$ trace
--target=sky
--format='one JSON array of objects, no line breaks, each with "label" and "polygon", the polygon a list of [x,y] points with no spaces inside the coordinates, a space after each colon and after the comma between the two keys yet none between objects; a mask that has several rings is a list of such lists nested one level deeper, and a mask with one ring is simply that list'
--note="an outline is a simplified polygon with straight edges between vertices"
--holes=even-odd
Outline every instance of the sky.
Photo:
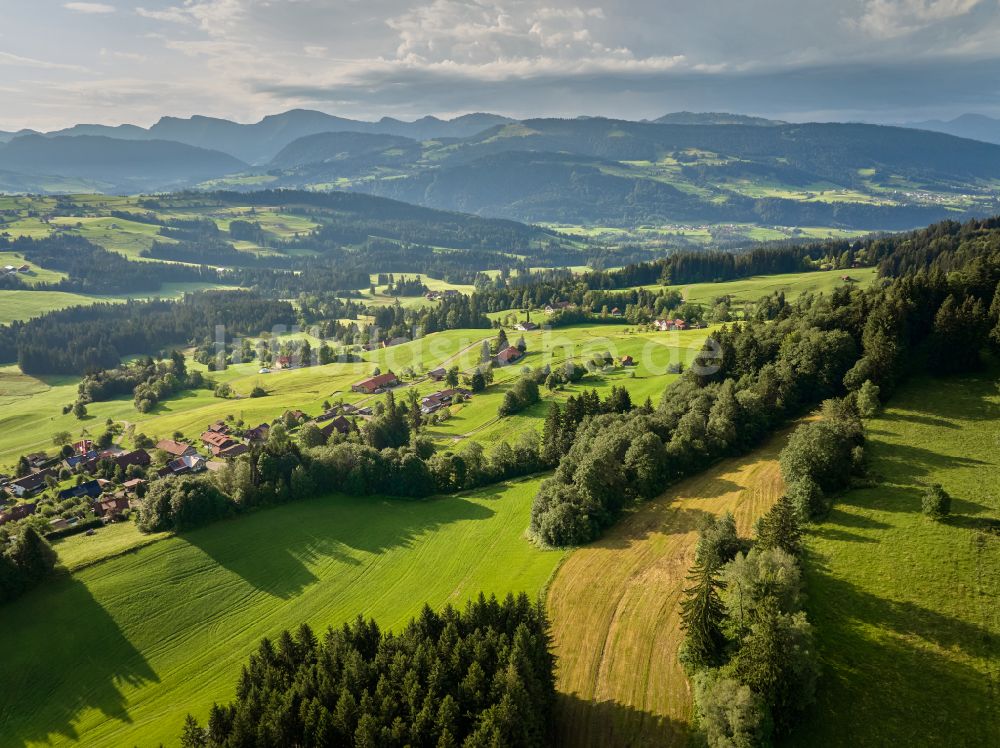
[{"label": "sky", "polygon": [[898,122],[951,117],[971,111],[1000,117],[1000,0],[485,0],[159,0],[125,1],[1,0],[0,5],[0,130],[55,129],[79,123],[150,125],[162,116],[208,115],[248,122],[291,108],[309,108],[354,118],[444,116],[483,110],[516,117],[597,115],[630,119],[653,118],[672,111],[730,111],[794,120]]}]

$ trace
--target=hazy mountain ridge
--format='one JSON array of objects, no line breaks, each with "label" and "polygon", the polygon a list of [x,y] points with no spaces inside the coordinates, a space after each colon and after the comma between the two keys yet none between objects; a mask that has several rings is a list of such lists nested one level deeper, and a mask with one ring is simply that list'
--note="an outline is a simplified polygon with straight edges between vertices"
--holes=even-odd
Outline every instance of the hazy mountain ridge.
[{"label": "hazy mountain ridge", "polygon": [[652,121],[657,124],[710,125],[730,125],[773,126],[789,124],[783,121],[754,116],[721,112],[702,112],[702,113],[682,111],[667,114]]},{"label": "hazy mountain ridge", "polygon": [[905,127],[945,133],[959,137],[977,140],[1000,145],[1000,120],[980,114],[968,113],[950,120],[931,120],[920,122],[907,123]]}]

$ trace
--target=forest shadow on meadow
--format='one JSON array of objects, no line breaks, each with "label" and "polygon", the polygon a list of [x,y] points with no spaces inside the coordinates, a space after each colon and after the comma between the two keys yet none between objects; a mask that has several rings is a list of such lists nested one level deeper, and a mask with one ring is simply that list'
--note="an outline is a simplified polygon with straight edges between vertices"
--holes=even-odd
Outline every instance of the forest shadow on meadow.
[{"label": "forest shadow on meadow", "polygon": [[365,497],[334,496],[306,500],[266,509],[178,536],[206,554],[216,563],[240,577],[258,590],[283,599],[293,598],[319,579],[310,568],[328,559],[350,565],[360,565],[359,555],[379,554],[398,547],[410,547],[423,535],[458,521],[490,519],[495,511],[477,503],[455,496],[416,500],[390,499],[375,496]]},{"label": "forest shadow on meadow", "polygon": [[0,609],[0,627],[7,642],[0,674],[0,745],[13,746],[34,742],[49,742],[54,739],[79,740],[76,724],[83,712],[97,709],[108,719],[128,723],[132,722],[122,686],[136,687],[160,681],[148,662],[126,637],[116,622],[93,596],[85,584],[68,575],[61,575]]}]

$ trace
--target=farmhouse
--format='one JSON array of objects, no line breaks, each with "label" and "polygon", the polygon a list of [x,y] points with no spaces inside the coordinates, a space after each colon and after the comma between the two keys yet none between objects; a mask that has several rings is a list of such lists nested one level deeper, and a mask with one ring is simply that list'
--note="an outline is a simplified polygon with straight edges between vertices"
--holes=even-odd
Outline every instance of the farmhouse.
[{"label": "farmhouse", "polygon": [[228,424],[224,421],[220,420],[208,426],[207,431],[212,432],[223,434],[230,434],[230,428]]},{"label": "farmhouse", "polygon": [[496,363],[501,366],[512,363],[520,359],[523,355],[519,349],[513,346],[509,346],[509,347],[497,353],[495,357]]},{"label": "farmhouse", "polygon": [[16,521],[22,519],[35,513],[37,504],[33,503],[25,503],[17,504],[4,512],[0,512],[0,526],[11,521]]},{"label": "farmhouse", "polygon": [[291,358],[288,356],[279,356],[274,359],[273,365],[273,369],[277,370],[293,368]]},{"label": "farmhouse", "polygon": [[382,391],[387,388],[395,386],[399,384],[398,377],[391,371],[364,380],[352,386],[352,391],[368,394],[374,394]]},{"label": "farmhouse", "polygon": [[447,373],[445,368],[441,367],[428,372],[429,378],[435,381],[441,381],[446,378]]},{"label": "farmhouse", "polygon": [[101,495],[108,481],[92,480],[63,490],[58,493],[57,498],[60,500],[83,497],[95,498]]},{"label": "farmhouse", "polygon": [[532,331],[538,329],[538,325],[533,322],[529,321],[525,321],[515,325],[515,329],[521,331]]},{"label": "farmhouse", "polygon": [[45,469],[30,474],[21,478],[11,481],[7,484],[6,489],[11,495],[17,498],[33,495],[44,488],[46,477],[52,474],[51,469]]},{"label": "farmhouse", "polygon": [[113,496],[100,501],[95,502],[93,508],[96,516],[107,519],[119,515],[129,508],[129,503],[127,498],[123,496]]},{"label": "farmhouse", "polygon": [[321,427],[321,431],[327,439],[336,431],[345,435],[351,431],[353,426],[350,421],[342,416],[337,416]]},{"label": "farmhouse", "polygon": [[544,310],[546,314],[550,315],[562,310],[573,307],[570,301],[559,301],[545,306]]},{"label": "farmhouse", "polygon": [[206,459],[199,455],[195,454],[191,455],[185,455],[171,461],[163,468],[159,472],[160,476],[172,475],[177,475],[201,472],[206,469]]},{"label": "farmhouse", "polygon": [[244,432],[244,437],[251,442],[263,442],[267,440],[270,430],[270,425],[266,423],[262,423],[256,427],[249,429]]},{"label": "farmhouse", "polygon": [[460,395],[467,398],[472,396],[472,392],[462,388],[449,388],[421,398],[421,411],[425,414],[433,413],[453,401],[456,396]]},{"label": "farmhouse", "polygon": [[236,442],[230,446],[216,450],[215,448],[212,449],[213,455],[219,457],[226,459],[232,459],[247,453],[249,451],[249,447],[242,443]]},{"label": "farmhouse", "polygon": [[[124,452],[118,449],[109,449],[88,457],[82,463],[82,471],[93,473],[102,461],[109,460],[124,471],[131,465],[135,465],[139,467],[147,467],[152,460],[146,450],[140,449],[129,452]],[[74,458],[68,458],[64,463],[68,463]]]},{"label": "farmhouse", "polygon": [[169,439],[160,440],[156,445],[156,449],[159,449],[176,458],[198,454],[193,446]]},{"label": "farmhouse", "polygon": [[226,434],[215,431],[207,431],[201,434],[200,439],[206,446],[210,448],[213,454],[217,454],[219,450],[233,446],[238,443]]},{"label": "farmhouse", "polygon": [[621,358],[621,362],[622,366],[628,367],[635,366],[634,361],[632,356],[626,355]]}]

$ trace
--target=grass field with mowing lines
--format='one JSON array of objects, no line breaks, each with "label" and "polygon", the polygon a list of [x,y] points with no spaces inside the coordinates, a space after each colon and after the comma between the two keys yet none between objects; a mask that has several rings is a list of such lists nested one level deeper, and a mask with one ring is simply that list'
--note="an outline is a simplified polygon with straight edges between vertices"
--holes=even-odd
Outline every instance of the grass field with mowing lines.
[{"label": "grass field with mowing lines", "polygon": [[776,458],[789,433],[784,431],[747,457],[726,460],[702,474],[687,480],[628,515],[598,541],[570,553],[556,573],[546,597],[557,659],[558,729],[562,746],[687,746],[691,738],[692,696],[677,654],[683,636],[680,626],[680,597],[692,561],[700,523],[706,517],[733,511],[741,535],[748,536],[754,523],[784,491]]},{"label": "grass field with mowing lines", "polygon": [[564,553],[535,549],[523,536],[538,478],[457,496],[416,502],[334,496],[285,505],[158,542],[48,583],[0,609],[0,625],[10,646],[0,673],[0,715],[5,745],[76,743],[89,746],[176,745],[185,714],[191,712],[204,722],[212,702],[232,700],[240,668],[261,638],[306,621],[319,632],[361,615],[372,616],[385,628],[399,629],[427,603],[438,609],[448,603],[460,605],[480,592],[539,594]]},{"label": "grass field with mowing lines", "polygon": [[[796,746],[942,746],[996,746],[1000,741],[1000,529],[1000,505],[1000,400],[993,375],[952,379],[915,381],[898,391],[883,416],[869,423],[870,470],[884,479],[878,487],[853,491],[838,499],[829,517],[808,534],[806,559],[807,611],[816,630],[823,671],[818,687],[818,703],[795,733]],[[953,499],[951,518],[935,523],[921,514],[922,483],[940,483]]]}]

